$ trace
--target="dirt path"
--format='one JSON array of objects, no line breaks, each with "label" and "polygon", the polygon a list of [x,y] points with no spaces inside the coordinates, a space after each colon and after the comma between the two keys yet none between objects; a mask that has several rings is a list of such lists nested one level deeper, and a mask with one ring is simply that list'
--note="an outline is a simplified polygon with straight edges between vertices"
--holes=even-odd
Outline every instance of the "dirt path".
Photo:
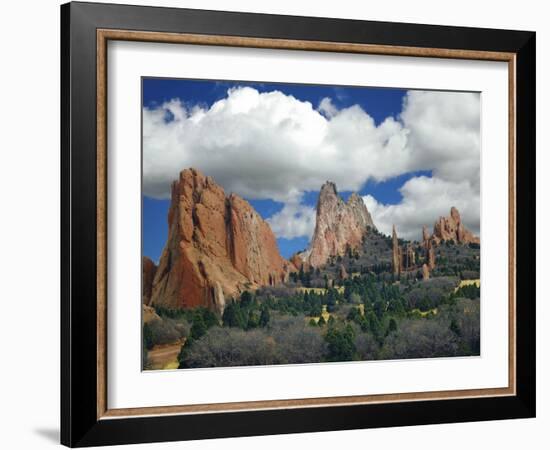
[{"label": "dirt path", "polygon": [[175,369],[178,365],[177,357],[179,353],[184,340],[170,344],[158,345],[149,350],[148,354],[148,358],[151,369]]}]

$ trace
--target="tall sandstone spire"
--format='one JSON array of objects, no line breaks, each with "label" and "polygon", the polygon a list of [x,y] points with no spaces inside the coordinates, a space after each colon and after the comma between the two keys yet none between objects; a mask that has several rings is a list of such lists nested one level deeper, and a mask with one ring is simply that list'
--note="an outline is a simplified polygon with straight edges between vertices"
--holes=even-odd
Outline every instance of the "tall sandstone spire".
[{"label": "tall sandstone spire", "polygon": [[401,250],[398,243],[398,239],[395,225],[393,225],[392,230],[392,262],[393,272],[395,275],[399,275],[401,271]]},{"label": "tall sandstone spire", "polygon": [[317,204],[315,229],[310,247],[307,251],[293,256],[292,261],[297,265],[305,264],[314,267],[319,267],[327,263],[328,259],[332,256],[344,255],[347,248],[355,249],[359,247],[368,228],[375,228],[372,218],[366,206],[360,196],[355,193],[351,195],[346,203],[338,194],[335,183],[327,181],[321,188]]},{"label": "tall sandstone spire", "polygon": [[427,227],[423,226],[422,234],[423,240],[423,244],[426,258],[428,262],[428,269],[432,271],[435,267],[435,257],[434,240],[432,236],[430,235]]},{"label": "tall sandstone spire", "polygon": [[179,180],[173,183],[168,219],[169,231],[168,238],[153,279],[149,304],[178,309],[202,306],[222,312],[227,296],[236,296],[245,289],[253,289],[263,285],[273,285],[285,280],[291,265],[280,256],[274,236],[269,226],[245,200],[234,193],[226,197],[224,190],[209,177],[194,169],[187,169],[180,173]]}]

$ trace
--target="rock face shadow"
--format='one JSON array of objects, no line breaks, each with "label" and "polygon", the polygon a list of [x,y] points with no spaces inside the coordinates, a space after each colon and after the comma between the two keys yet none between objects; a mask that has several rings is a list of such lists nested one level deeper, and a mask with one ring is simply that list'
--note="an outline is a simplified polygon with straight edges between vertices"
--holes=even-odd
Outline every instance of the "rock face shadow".
[{"label": "rock face shadow", "polygon": [[55,428],[40,428],[34,430],[35,434],[39,435],[40,436],[46,440],[56,444],[59,444],[60,440],[60,433],[59,429]]}]

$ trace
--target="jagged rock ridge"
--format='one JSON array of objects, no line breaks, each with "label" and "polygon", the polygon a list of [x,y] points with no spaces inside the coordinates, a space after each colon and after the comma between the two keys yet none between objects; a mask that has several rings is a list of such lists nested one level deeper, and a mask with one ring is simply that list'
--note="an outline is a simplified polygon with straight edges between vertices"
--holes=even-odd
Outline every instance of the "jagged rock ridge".
[{"label": "jagged rock ridge", "polygon": [[285,281],[290,271],[296,269],[279,254],[275,237],[269,226],[252,207],[249,203],[235,194],[225,195],[223,188],[216,184],[213,179],[194,169],[186,169],[181,172],[178,180],[172,184],[171,203],[168,216],[169,234],[152,283],[150,305],[172,308],[189,308],[201,306],[222,312],[228,296],[236,296],[245,289],[253,289],[265,285],[273,285]]},{"label": "jagged rock ridge", "polygon": [[348,248],[355,249],[359,247],[369,228],[375,228],[372,218],[366,206],[360,196],[353,192],[346,204],[338,194],[335,184],[327,181],[321,188],[317,204],[316,217],[316,226],[310,246],[307,251],[294,255],[291,260],[296,266],[307,265],[305,266],[319,267],[325,264],[331,256],[343,255]]},{"label": "jagged rock ridge", "polygon": [[[422,274],[424,279],[428,279],[430,272],[436,267],[435,247],[443,241],[450,241],[460,244],[468,244],[473,243],[480,244],[480,239],[465,227],[461,219],[459,211],[455,207],[451,207],[450,216],[445,217],[441,217],[435,222],[433,234],[431,236],[427,227],[423,225],[422,234],[422,246],[426,263],[422,264]],[[415,260],[415,253],[413,248],[410,243],[405,246],[399,246],[395,224],[393,225],[392,236],[392,260],[393,274],[398,275],[404,272],[417,269],[418,267]]]},{"label": "jagged rock ridge", "polygon": [[432,238],[438,244],[443,240],[451,240],[457,243],[465,244],[472,243],[480,244],[480,239],[474,235],[471,231],[467,229],[462,221],[458,208],[452,207],[449,216],[441,217],[435,222]]}]

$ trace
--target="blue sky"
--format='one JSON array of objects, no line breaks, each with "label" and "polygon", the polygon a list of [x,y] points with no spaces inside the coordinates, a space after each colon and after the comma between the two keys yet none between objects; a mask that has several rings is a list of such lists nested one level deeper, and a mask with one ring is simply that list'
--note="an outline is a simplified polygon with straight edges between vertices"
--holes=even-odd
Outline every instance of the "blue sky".
[{"label": "blue sky", "polygon": [[[327,123],[346,120],[345,125],[357,129],[364,125],[376,138],[384,155],[390,155],[392,142],[405,142],[404,135],[411,132],[404,129],[401,119],[407,91],[400,89],[225,81],[145,78],[143,82],[143,109],[149,124],[149,115],[159,112],[162,118],[156,122],[154,141],[150,137],[149,126],[144,125],[144,156],[149,155],[154,163],[157,153],[161,159],[165,146],[172,145],[179,151],[178,141],[163,139],[174,134],[173,121],[182,120],[177,139],[181,140],[182,153],[189,153],[212,136],[207,135],[193,141],[191,148],[185,148],[186,136],[181,130],[192,125],[189,118],[207,114],[216,102],[227,100],[240,88],[253,88],[245,93],[257,96],[277,91],[281,93],[278,99],[262,99],[271,108],[274,100],[279,102],[271,114],[269,108],[259,120],[261,131],[263,122],[281,111],[280,105],[290,101],[289,117],[297,114],[299,123],[301,115],[308,116],[305,127],[312,121],[320,120]],[[374,212],[379,215],[382,231],[387,231],[390,221],[399,223],[399,206],[409,202],[402,194],[413,196],[415,184],[425,184],[417,188],[418,193],[426,191],[426,183],[432,180],[434,168],[427,165],[409,164],[398,170],[375,181],[376,171],[365,162],[365,174],[363,178],[359,169],[359,180],[347,184],[365,198],[370,198]],[[183,163],[168,163],[169,176],[164,173],[159,176],[144,169],[143,220],[143,253],[157,262],[167,238],[167,214],[169,203],[167,196],[169,182],[183,167],[172,167],[186,164],[190,157],[186,156]],[[234,190],[248,200],[264,219],[270,219],[288,204],[295,205],[281,187],[263,195],[257,194],[258,189],[243,187],[239,193],[241,174],[228,163],[227,170],[217,167],[214,179],[228,191]],[[298,211],[310,212],[317,202],[318,190],[326,179],[336,181],[341,195],[346,200],[352,189],[345,189],[346,177],[336,172],[325,171],[311,184],[298,186]],[[286,258],[308,246],[309,236],[284,233],[280,224],[274,228],[281,254]],[[266,131],[266,143],[263,147],[272,145],[279,135],[268,136]],[[192,164],[209,175],[213,174],[200,165],[208,165],[209,161]],[[426,221],[433,223],[435,213],[429,211]],[[338,148],[345,159],[347,148],[345,144]],[[320,106],[324,99],[330,99],[327,109]],[[446,198],[442,203],[441,214],[448,207]],[[217,150],[223,161],[224,146]],[[358,143],[365,137],[360,128]],[[232,129],[225,141],[232,142]],[[173,105],[174,98],[182,104]],[[243,180],[248,176],[243,168]],[[306,104],[306,114],[301,111]],[[388,125],[387,118],[394,118]],[[155,189],[148,189],[149,183]],[[361,111],[357,116],[357,106]],[[188,133],[195,132],[192,127]],[[232,152],[236,149],[227,147]]]},{"label": "blue sky", "polygon": [[236,86],[250,86],[261,92],[269,92],[277,90],[303,101],[308,101],[317,106],[322,99],[326,97],[331,98],[336,106],[343,108],[357,104],[363,107],[378,124],[387,117],[396,115],[401,112],[403,97],[407,91],[400,89],[353,87],[314,85],[228,81],[197,80],[152,78],[144,78],[142,89],[143,107],[153,107],[176,98],[181,99],[192,104],[206,105],[211,106],[215,101],[225,98],[227,94],[227,90]]}]

